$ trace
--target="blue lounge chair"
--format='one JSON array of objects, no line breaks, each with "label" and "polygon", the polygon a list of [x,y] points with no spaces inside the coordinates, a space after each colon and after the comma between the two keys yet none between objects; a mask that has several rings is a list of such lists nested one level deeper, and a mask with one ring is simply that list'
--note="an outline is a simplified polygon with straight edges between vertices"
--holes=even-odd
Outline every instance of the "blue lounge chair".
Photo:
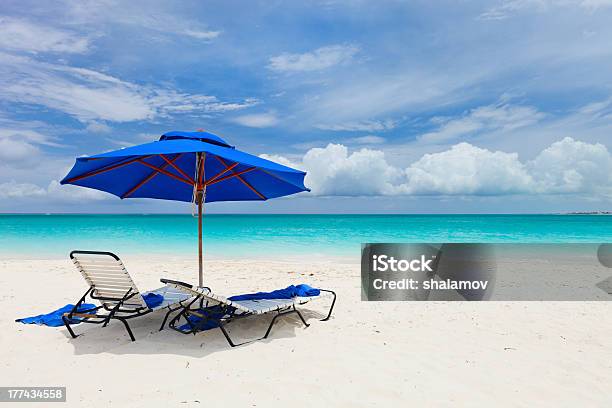
[{"label": "blue lounge chair", "polygon": [[[333,299],[326,317],[320,320],[325,321],[330,320],[337,296],[334,291],[321,289],[316,291],[321,295],[311,296],[296,296],[289,298],[278,298],[231,300],[225,297],[212,293],[209,288],[201,288],[179,281],[161,278],[161,282],[182,292],[193,299],[188,304],[183,304],[182,309],[169,323],[169,327],[185,334],[195,334],[199,331],[219,327],[229,344],[233,347],[263,339],[268,337],[274,324],[279,317],[296,313],[304,325],[309,326],[297,307],[317,298],[322,298],[321,294],[331,295]],[[231,338],[225,327],[228,323],[237,319],[249,316],[268,314],[275,313],[275,314],[263,337],[236,344]],[[184,324],[178,325],[184,319]]]}]

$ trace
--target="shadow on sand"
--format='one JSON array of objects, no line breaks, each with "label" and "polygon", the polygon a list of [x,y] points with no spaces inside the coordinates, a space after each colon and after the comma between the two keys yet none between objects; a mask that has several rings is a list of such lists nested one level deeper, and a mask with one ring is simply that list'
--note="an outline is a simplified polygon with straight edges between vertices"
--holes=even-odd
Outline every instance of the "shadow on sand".
[{"label": "shadow on sand", "polygon": [[[129,322],[136,338],[135,342],[130,341],[129,337],[123,325],[119,321],[114,321],[105,328],[95,325],[80,324],[74,327],[75,333],[79,334],[78,338],[72,339],[64,327],[63,331],[74,348],[76,355],[111,353],[119,355],[130,354],[152,355],[157,354],[170,354],[193,357],[202,357],[220,351],[228,351],[232,349],[219,329],[214,329],[192,334],[181,334],[167,327],[159,332],[159,327],[164,315],[163,311],[149,314]],[[228,324],[226,328],[236,342],[240,342],[257,339],[263,336],[275,314],[270,313],[265,315],[244,317]],[[295,314],[290,314],[277,319],[268,338],[260,341],[265,342],[271,342],[281,338],[290,338],[296,336],[296,332],[307,329]],[[299,309],[309,324],[317,324],[320,319],[324,318],[325,314],[307,309]],[[253,342],[238,347],[249,347]]]}]

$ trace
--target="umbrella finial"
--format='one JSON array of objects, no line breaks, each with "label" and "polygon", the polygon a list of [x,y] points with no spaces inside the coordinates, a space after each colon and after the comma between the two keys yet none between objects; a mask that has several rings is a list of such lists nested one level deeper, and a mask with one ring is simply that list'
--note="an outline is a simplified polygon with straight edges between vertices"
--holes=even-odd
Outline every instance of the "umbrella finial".
[{"label": "umbrella finial", "polygon": [[198,127],[197,132],[203,132],[206,131],[202,128],[199,128]]}]

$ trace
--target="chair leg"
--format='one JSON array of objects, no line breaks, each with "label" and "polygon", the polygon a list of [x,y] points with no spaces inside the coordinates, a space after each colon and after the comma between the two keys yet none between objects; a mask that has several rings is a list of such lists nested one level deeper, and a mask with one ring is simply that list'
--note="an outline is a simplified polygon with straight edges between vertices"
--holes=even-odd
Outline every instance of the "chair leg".
[{"label": "chair leg", "polygon": [[278,317],[282,316],[282,315],[279,311],[273,318],[265,334],[262,339],[266,339],[270,333],[272,328]]},{"label": "chair leg", "polygon": [[172,311],[181,310],[175,317],[171,319],[169,323],[169,327],[175,328],[176,322],[179,321],[181,317],[184,317],[187,323],[190,327],[194,335],[197,333],[195,327],[188,317],[188,312],[190,308],[200,297],[196,296],[193,300],[186,305],[183,305],[180,301],[179,304],[180,306],[174,309],[168,311],[160,328],[160,332],[162,330],[165,323]]},{"label": "chair leg", "polygon": [[308,327],[310,326],[306,321],[303,316],[300,312],[300,311],[295,308],[295,306],[294,305],[294,310],[297,314],[305,326]]},{"label": "chair leg", "polygon": [[169,309],[167,313],[166,313],[162,323],[159,329],[159,331],[162,331],[171,313],[180,309],[180,307],[174,309],[170,307],[167,309]]},{"label": "chair leg", "polygon": [[[169,327],[180,332],[184,334],[192,334],[195,336],[197,333],[197,328],[189,318],[187,313],[188,309],[184,309],[177,314],[177,315],[172,318],[168,324]],[[182,316],[185,320],[186,324],[189,325],[190,329],[189,331],[179,330],[176,326],[177,322],[180,322]]]},{"label": "chair leg", "polygon": [[329,320],[332,314],[333,309],[335,305],[336,299],[336,294],[334,291],[321,289],[321,291],[328,292],[332,294],[333,296],[332,304],[331,305],[329,311],[327,315],[324,319],[321,319],[321,321],[325,321]]},{"label": "chair leg", "polygon": [[124,325],[131,339],[131,341],[136,341],[136,340],[128,323],[124,318],[118,317],[114,317],[114,319],[121,321]]},{"label": "chair leg", "polygon": [[69,322],[66,316],[62,316],[62,321],[63,319],[64,324],[69,332],[72,338],[76,338],[79,336],[77,335],[76,335],[70,326]]},{"label": "chair leg", "polygon": [[170,320],[168,323],[168,325],[169,327],[174,329],[176,325],[176,324],[184,313],[183,314],[183,311],[180,312],[172,318]]},{"label": "chair leg", "polygon": [[[87,296],[88,295],[93,291],[94,287],[92,286],[91,286],[74,306],[71,311],[68,315],[69,315],[71,318],[73,313],[77,312],[79,307],[85,300]],[[74,333],[74,332],[70,326],[69,322],[69,318],[65,317],[67,316],[62,316],[62,320],[64,323],[72,338],[76,338],[79,336]]]},{"label": "chair leg", "polygon": [[223,334],[226,339],[232,348],[240,345],[244,344],[246,343],[235,344],[230,337],[228,332],[227,331],[224,326],[224,323],[220,322],[219,323],[219,327]]},{"label": "chair leg", "polygon": [[292,309],[288,311],[278,312],[273,318],[265,334],[262,338],[262,339],[266,339],[269,335],[274,324],[279,317],[289,314],[296,313],[299,317],[300,319],[306,327],[309,327],[309,325],[305,320],[301,313],[293,305],[293,309]]}]

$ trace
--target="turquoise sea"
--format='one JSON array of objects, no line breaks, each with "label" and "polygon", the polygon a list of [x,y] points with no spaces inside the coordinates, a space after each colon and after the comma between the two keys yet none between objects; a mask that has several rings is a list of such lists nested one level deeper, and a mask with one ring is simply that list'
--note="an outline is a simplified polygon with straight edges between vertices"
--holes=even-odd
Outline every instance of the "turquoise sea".
[{"label": "turquoise sea", "polygon": [[[612,242],[612,216],[592,215],[204,215],[204,247],[206,255],[216,257],[294,255],[350,256],[359,254],[361,242],[488,242],[543,243]],[[73,249],[107,250],[123,254],[195,254],[197,250],[197,220],[189,215],[0,215],[0,257],[65,257]]]}]

